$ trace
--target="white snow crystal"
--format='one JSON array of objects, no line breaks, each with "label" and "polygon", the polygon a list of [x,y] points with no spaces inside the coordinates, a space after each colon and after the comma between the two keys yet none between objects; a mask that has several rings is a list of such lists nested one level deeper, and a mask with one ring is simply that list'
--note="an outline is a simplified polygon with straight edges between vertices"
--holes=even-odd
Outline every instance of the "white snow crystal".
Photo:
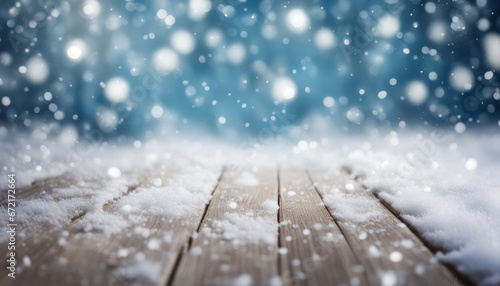
[{"label": "white snow crystal", "polygon": [[491,32],[486,35],[483,39],[483,43],[485,51],[485,54],[487,62],[492,68],[496,69],[500,69],[500,34]]},{"label": "white snow crystal", "polygon": [[253,284],[253,280],[251,275],[247,274],[243,274],[234,279],[234,280],[232,283],[232,285],[237,286],[252,286]]},{"label": "white snow crystal", "polygon": [[234,179],[233,179],[232,183],[233,185],[250,187],[251,186],[255,186],[259,185],[259,181],[257,177],[256,177],[254,173],[244,171],[246,172],[243,172],[238,176]]},{"label": "white snow crystal", "polygon": [[251,214],[247,214],[225,213],[222,219],[213,222],[214,229],[213,231],[218,234],[221,234],[224,239],[229,240],[236,244],[257,243],[265,243],[272,244],[277,241],[278,227],[278,223],[273,219],[265,217],[255,216]]},{"label": "white snow crystal", "polygon": [[268,212],[272,212],[270,213],[276,212],[279,208],[278,203],[272,200],[266,199],[262,204],[263,209],[267,211]]},{"label": "white snow crystal", "polygon": [[30,267],[32,264],[31,260],[29,256],[24,256],[23,259],[23,263],[25,267]]},{"label": "white snow crystal", "polygon": [[336,218],[352,222],[363,222],[377,217],[381,215],[380,211],[377,210],[376,206],[377,202],[376,199],[369,196],[356,194],[357,193],[346,193],[342,192],[337,189],[325,195],[324,200],[325,205],[332,211],[332,215]]}]

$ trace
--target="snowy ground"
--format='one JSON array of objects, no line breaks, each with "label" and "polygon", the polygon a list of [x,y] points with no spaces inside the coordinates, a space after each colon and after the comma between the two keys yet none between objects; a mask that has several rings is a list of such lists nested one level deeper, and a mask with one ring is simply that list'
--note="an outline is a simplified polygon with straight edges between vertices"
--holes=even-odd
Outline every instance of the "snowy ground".
[{"label": "snowy ground", "polygon": [[[172,142],[155,140],[115,144],[98,142],[76,143],[63,136],[57,139],[48,140],[36,134],[2,136],[0,149],[1,167],[0,189],[6,189],[8,173],[15,172],[19,188],[40,179],[66,173],[72,175],[77,181],[89,176],[102,183],[98,186],[81,183],[71,189],[56,190],[57,200],[41,198],[31,201],[18,210],[18,219],[25,225],[41,225],[45,222],[58,223],[76,215],[83,208],[88,213],[80,223],[89,229],[106,221],[114,226],[104,228],[110,232],[117,231],[126,226],[129,221],[101,213],[104,202],[125,192],[135,179],[126,175],[141,170],[152,170],[167,162],[181,171],[170,180],[144,190],[142,198],[131,196],[119,204],[121,213],[139,220],[142,215],[153,213],[169,217],[181,216],[194,207],[208,203],[210,191],[215,185],[220,171],[229,164],[249,164],[255,166],[287,165],[309,168],[327,168],[335,170],[344,165],[362,178],[362,183],[389,202],[430,241],[447,252],[438,254],[439,260],[453,264],[481,285],[500,284],[500,176],[500,135],[492,135],[494,130],[484,130],[480,133],[448,134],[437,132],[390,133],[383,136],[360,136],[356,138],[325,138],[314,141],[296,140],[293,144],[279,143],[263,145],[247,145],[243,148],[215,142]],[[169,202],[158,206],[145,204],[154,196]],[[7,221],[5,206],[1,206],[0,221]],[[337,215],[352,215],[350,208],[342,208]],[[2,224],[0,240],[7,240]],[[234,218],[219,222],[222,228]],[[346,200],[345,206],[357,203]],[[252,178],[244,178],[246,183]]]}]

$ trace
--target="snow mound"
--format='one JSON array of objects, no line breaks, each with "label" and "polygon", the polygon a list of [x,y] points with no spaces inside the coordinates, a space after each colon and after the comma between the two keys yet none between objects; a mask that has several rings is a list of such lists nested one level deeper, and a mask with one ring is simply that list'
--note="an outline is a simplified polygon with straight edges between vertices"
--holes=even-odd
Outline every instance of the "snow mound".
[{"label": "snow mound", "polygon": [[206,228],[202,229],[202,233],[206,235],[219,235],[223,238],[230,241],[234,244],[262,243],[273,244],[277,243],[278,231],[278,224],[276,220],[268,217],[257,216],[252,213],[243,214],[231,213],[227,213],[219,220],[213,221],[213,229]]}]

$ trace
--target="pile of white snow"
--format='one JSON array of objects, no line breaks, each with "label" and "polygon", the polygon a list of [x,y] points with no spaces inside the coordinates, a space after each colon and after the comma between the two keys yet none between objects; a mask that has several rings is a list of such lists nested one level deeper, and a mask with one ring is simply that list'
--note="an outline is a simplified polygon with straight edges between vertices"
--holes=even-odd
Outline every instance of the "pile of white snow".
[{"label": "pile of white snow", "polygon": [[[264,167],[285,166],[291,168],[328,169],[334,172],[345,166],[353,172],[350,184],[362,184],[389,203],[429,241],[444,251],[436,256],[442,261],[449,263],[481,285],[500,284],[500,163],[500,135],[493,135],[496,129],[477,132],[466,130],[459,132],[391,132],[387,134],[372,133],[368,135],[348,138],[333,137],[299,138],[267,144],[249,144],[243,149],[219,142],[155,141],[114,144],[105,142],[87,145],[60,139],[47,139],[36,131],[28,135],[14,134],[1,138],[0,185],[7,186],[7,174],[15,171],[18,189],[40,179],[64,174],[77,182],[69,187],[55,189],[19,203],[16,219],[25,226],[22,231],[35,231],[46,223],[61,225],[84,213],[76,222],[90,235],[94,232],[116,232],[143,220],[147,215],[157,215],[172,219],[182,218],[208,203],[223,167],[241,164]],[[278,205],[271,200],[262,204],[259,214],[239,212],[223,214],[221,219],[213,222],[213,228],[205,231],[236,243],[275,243],[277,234],[278,222],[266,218],[265,214],[277,213]],[[352,221],[362,221],[379,214],[367,211],[374,202],[364,197],[337,192],[333,188],[324,198],[326,205],[332,208],[334,217]],[[171,166],[178,169],[167,180],[154,175],[151,180],[134,191],[128,191],[142,181],[129,175],[144,170],[146,175],[160,166]],[[235,187],[259,187],[259,180],[250,171],[230,182]],[[117,211],[107,213],[102,206],[113,200]],[[0,220],[7,221],[6,205],[1,205]],[[0,241],[6,241],[4,226],[0,226]],[[353,176],[361,177],[357,182]],[[121,199],[114,200],[127,192]]]}]

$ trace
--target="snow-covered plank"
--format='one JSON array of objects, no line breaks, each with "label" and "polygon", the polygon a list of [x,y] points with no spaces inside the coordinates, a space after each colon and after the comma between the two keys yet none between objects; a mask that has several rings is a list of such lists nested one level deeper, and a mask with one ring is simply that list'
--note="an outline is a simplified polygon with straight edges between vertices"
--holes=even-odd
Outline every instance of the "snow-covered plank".
[{"label": "snow-covered plank", "polygon": [[[56,260],[55,255],[59,254],[63,247],[62,243],[69,235],[74,226],[74,222],[84,216],[87,212],[101,208],[107,203],[121,196],[128,191],[136,187],[138,183],[137,177],[112,180],[105,175],[98,175],[91,173],[86,175],[79,175],[70,173],[60,176],[38,180],[31,185],[16,190],[16,221],[18,225],[17,234],[16,253],[19,273],[14,280],[5,276],[0,277],[0,285],[34,285],[38,285],[38,273],[43,273],[46,265],[37,263],[48,260]],[[6,242],[2,239],[0,246],[7,249]],[[58,277],[58,272],[49,274]]]},{"label": "snow-covered plank", "polygon": [[280,208],[279,212],[280,224],[280,263],[282,280],[284,285],[366,285],[367,281],[361,262],[355,256],[340,230],[325,207],[321,198],[315,189],[307,173],[302,170],[280,170],[279,180],[280,184]]},{"label": "snow-covered plank", "polygon": [[[422,232],[418,231],[418,229],[412,225],[410,221],[409,221],[399,212],[395,208],[391,206],[389,202],[380,197],[378,193],[374,193],[377,198],[383,205],[385,207],[392,213],[408,226],[411,231],[416,234],[426,247],[434,253],[450,253],[447,250],[437,246],[430,240],[425,237]],[[478,285],[472,279],[472,277],[468,276],[463,273],[453,264],[445,263],[445,264],[457,278],[456,277],[455,285]]]},{"label": "snow-covered plank", "polygon": [[[61,175],[42,179],[36,180],[30,185],[24,186],[17,189],[16,196],[17,201],[27,200],[39,196],[44,196],[53,189],[58,188],[66,188],[70,186],[75,183],[74,176],[70,173],[66,173]],[[0,201],[2,204],[6,201],[7,197],[1,197]],[[3,193],[6,190],[2,190]]]},{"label": "snow-covered plank", "polygon": [[217,181],[217,172],[200,168],[188,168],[184,170],[174,170],[166,168],[149,175],[140,186],[127,192],[123,196],[107,201],[100,209],[89,212],[66,227],[50,231],[50,236],[45,238],[43,242],[35,245],[24,255],[29,256],[34,267],[26,268],[15,282],[27,285],[122,285],[126,284],[159,285],[165,284],[177,260],[178,255],[200,223],[206,204]]},{"label": "snow-covered plank", "polygon": [[322,197],[325,204],[332,214],[351,247],[363,264],[370,283],[374,285],[453,285],[458,282],[455,276],[445,267],[438,262],[431,252],[411,231],[406,225],[399,220],[377,200],[373,194],[362,187],[360,183],[353,178],[345,171],[322,171],[314,170],[310,172],[311,178]]},{"label": "snow-covered plank", "polygon": [[215,191],[205,217],[199,230],[193,237],[189,250],[183,254],[173,280],[173,285],[279,285],[278,262],[277,250],[278,246],[278,192],[277,169],[250,169],[230,168],[225,174]]}]

